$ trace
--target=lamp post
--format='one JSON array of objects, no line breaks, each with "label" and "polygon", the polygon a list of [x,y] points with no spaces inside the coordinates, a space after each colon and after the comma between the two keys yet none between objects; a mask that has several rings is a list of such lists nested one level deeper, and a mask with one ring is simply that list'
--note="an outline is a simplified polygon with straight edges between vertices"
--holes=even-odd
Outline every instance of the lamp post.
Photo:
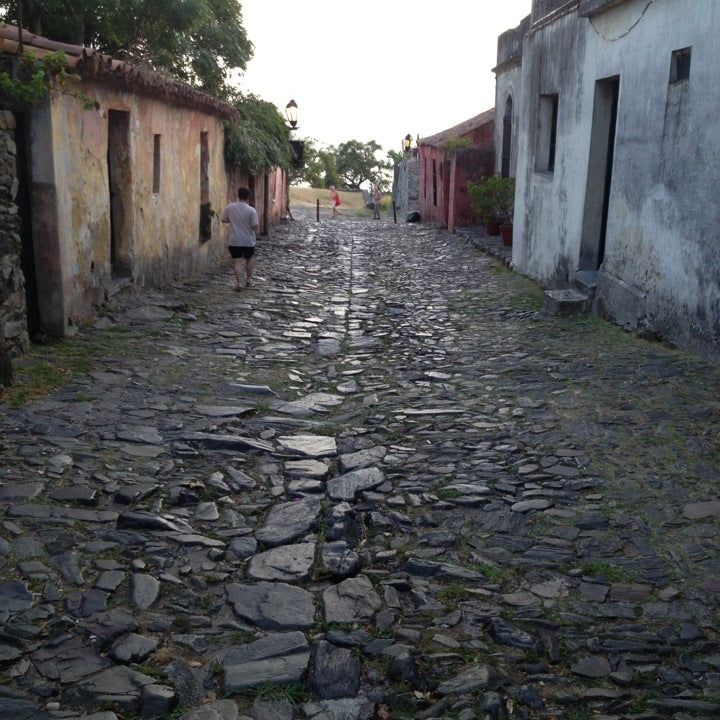
[{"label": "lamp post", "polygon": [[412,137],[409,132],[404,138],[403,141],[403,149],[406,154],[410,151],[412,143]]},{"label": "lamp post", "polygon": [[285,108],[285,114],[291,130],[295,130],[298,129],[298,107],[296,102],[292,98],[288,103]]},{"label": "lamp post", "polygon": [[[285,115],[289,127],[290,133],[298,129],[298,106],[293,98],[287,104],[285,108]],[[293,153],[292,166],[298,170],[304,167],[304,142],[299,140],[290,140]],[[287,216],[292,220],[293,218],[290,207],[290,176],[286,171],[286,208]],[[319,207],[318,209],[318,221],[319,219]]]}]

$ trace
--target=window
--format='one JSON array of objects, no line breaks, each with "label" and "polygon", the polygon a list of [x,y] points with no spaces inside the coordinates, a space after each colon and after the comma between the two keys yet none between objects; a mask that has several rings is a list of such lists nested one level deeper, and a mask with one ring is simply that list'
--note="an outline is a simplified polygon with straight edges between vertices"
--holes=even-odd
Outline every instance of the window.
[{"label": "window", "polygon": [[154,137],[153,160],[153,193],[156,194],[160,192],[161,174],[161,134],[155,134]]},{"label": "window", "polygon": [[690,75],[692,48],[688,47],[680,50],[673,51],[671,59],[670,84],[674,84],[689,80]]},{"label": "window", "polygon": [[539,172],[553,173],[555,168],[555,162],[558,118],[559,96],[556,94],[540,95],[536,144],[536,160],[535,169]]}]

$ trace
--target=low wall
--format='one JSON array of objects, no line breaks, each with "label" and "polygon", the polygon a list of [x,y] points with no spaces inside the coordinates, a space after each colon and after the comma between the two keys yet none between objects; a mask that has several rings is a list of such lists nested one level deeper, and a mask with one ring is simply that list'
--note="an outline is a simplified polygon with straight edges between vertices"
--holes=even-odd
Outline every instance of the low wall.
[{"label": "low wall", "polygon": [[27,349],[28,341],[24,279],[21,262],[20,220],[15,202],[18,186],[16,167],[16,151],[14,137],[15,119],[11,112],[0,111],[0,346],[3,340],[12,356]]}]

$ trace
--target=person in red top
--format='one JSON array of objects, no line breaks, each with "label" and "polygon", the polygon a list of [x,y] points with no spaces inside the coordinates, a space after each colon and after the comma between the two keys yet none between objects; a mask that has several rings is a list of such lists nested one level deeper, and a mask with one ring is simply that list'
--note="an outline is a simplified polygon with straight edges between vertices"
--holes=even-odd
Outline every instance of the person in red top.
[{"label": "person in red top", "polygon": [[334,185],[330,187],[331,195],[331,201],[333,214],[332,217],[335,218],[337,217],[337,207],[341,204],[340,201],[339,195]]}]

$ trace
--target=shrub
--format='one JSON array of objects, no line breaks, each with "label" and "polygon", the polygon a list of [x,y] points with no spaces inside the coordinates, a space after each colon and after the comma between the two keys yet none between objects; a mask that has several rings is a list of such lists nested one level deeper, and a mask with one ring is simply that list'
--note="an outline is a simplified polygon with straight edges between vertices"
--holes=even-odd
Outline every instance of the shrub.
[{"label": "shrub", "polygon": [[448,156],[456,151],[472,147],[472,141],[468,138],[458,137],[454,137],[443,142],[440,147],[443,152]]},{"label": "shrub", "polygon": [[475,182],[469,181],[467,185],[467,189],[473,208],[483,223],[489,223],[496,222],[502,224],[513,224],[515,182],[512,178],[502,178],[498,176],[492,176]]}]

